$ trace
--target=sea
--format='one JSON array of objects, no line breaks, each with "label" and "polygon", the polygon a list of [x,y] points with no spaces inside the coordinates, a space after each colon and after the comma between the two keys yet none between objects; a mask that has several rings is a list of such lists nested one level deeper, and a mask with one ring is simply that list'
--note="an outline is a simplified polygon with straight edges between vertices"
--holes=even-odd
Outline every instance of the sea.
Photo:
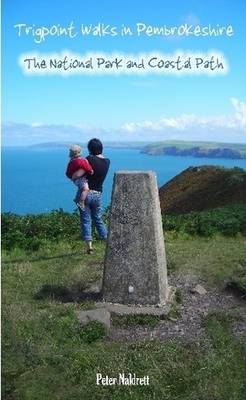
[{"label": "sea", "polygon": [[[76,189],[74,185],[66,178],[65,171],[68,160],[68,151],[64,148],[26,148],[22,147],[10,148],[2,148],[2,212],[9,212],[21,215],[43,213],[58,209],[70,212],[74,211],[75,207],[73,200]],[[172,178],[190,166],[215,165],[231,168],[236,166],[246,170],[246,160],[242,160],[202,158],[169,156],[153,156],[141,153],[139,149],[105,148],[104,155],[111,160],[110,170],[104,184],[103,199],[103,207],[110,205],[113,181],[113,177],[116,172],[122,170],[154,171],[156,173],[158,186],[162,186]]]}]

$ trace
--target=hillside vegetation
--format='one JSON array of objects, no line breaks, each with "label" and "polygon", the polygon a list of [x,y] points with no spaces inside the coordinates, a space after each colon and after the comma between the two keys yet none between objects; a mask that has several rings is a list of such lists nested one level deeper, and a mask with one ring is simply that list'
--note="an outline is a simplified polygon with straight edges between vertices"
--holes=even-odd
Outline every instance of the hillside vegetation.
[{"label": "hillside vegetation", "polygon": [[[72,244],[75,240],[80,240],[80,235],[79,216],[75,213],[67,213],[61,210],[57,210],[50,213],[37,215],[30,215],[20,216],[15,214],[7,213],[2,215],[2,248],[9,251],[16,248],[23,249],[32,252],[44,248],[51,243],[56,243],[59,241],[65,241]],[[202,236],[207,237],[219,234],[226,236],[234,236],[238,234],[246,235],[246,204],[238,204],[200,212],[194,212],[179,215],[163,214],[162,218],[164,231],[166,232],[170,231],[185,234]],[[104,216],[106,223],[108,219],[108,211]],[[98,238],[97,234],[94,230],[94,239]]]},{"label": "hillside vegetation", "polygon": [[162,213],[169,214],[183,214],[195,211],[201,211],[230,205],[238,203],[246,203],[246,171],[240,168],[227,169],[222,167],[210,166],[203,166],[199,167],[191,167],[182,172],[160,188],[159,192],[160,198],[160,202]]}]

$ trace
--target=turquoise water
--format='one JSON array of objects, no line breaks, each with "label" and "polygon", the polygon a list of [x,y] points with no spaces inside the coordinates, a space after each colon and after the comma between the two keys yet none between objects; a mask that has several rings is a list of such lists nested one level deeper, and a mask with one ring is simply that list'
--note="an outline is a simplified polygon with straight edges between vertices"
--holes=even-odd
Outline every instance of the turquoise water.
[{"label": "turquoise water", "polygon": [[[68,159],[66,149],[52,149],[6,148],[2,150],[2,211],[7,212],[13,212],[19,214],[47,212],[54,209],[62,208],[66,211],[74,211],[74,206],[73,199],[75,188],[71,182],[66,178],[64,173]],[[103,202],[104,206],[109,205],[111,196],[113,177],[114,173],[119,170],[152,170],[156,172],[158,184],[160,186],[189,166],[205,165],[218,165],[228,167],[232,167],[237,166],[246,169],[246,160],[213,159],[188,157],[156,156],[150,156],[145,154],[141,154],[139,150],[127,149],[109,149],[105,148],[105,155],[111,159],[111,168],[104,185]]]}]

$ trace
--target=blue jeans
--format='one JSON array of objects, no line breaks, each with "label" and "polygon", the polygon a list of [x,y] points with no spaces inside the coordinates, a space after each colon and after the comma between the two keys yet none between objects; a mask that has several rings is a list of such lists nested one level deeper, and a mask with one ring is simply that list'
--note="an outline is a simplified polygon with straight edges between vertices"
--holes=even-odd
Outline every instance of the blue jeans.
[{"label": "blue jeans", "polygon": [[85,241],[92,241],[92,222],[93,222],[98,232],[99,236],[102,240],[107,238],[107,229],[102,219],[101,196],[100,192],[93,191],[89,191],[85,201],[85,207],[82,211],[80,208],[80,219],[81,223],[82,239]]}]

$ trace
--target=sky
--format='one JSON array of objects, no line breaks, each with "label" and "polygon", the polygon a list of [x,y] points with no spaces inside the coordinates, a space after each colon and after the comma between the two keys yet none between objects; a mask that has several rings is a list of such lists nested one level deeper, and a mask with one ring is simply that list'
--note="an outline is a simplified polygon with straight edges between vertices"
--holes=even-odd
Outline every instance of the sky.
[{"label": "sky", "polygon": [[[69,0],[40,0],[35,2],[31,0],[2,0],[2,68],[3,78],[2,101],[3,145],[15,146],[54,141],[83,142],[96,135],[106,141],[160,141],[169,139],[186,140],[203,140],[246,143],[246,76],[245,72],[246,2],[242,0],[209,0],[205,1],[189,0],[134,0],[103,0],[99,1]],[[38,54],[41,58],[63,53],[81,55],[102,53],[110,58],[115,53],[134,56],[143,53],[147,55],[152,54],[172,55],[177,51],[191,53],[209,53],[222,54],[228,65],[228,71],[224,74],[209,75],[192,73],[188,75],[157,73],[153,70],[143,74],[132,73],[69,74],[26,74],[19,60],[23,55]],[[180,26],[186,23],[193,26],[233,26],[233,35],[197,37],[148,35],[144,33],[138,36],[135,30],[138,22],[150,26]],[[99,23],[114,28],[120,33],[122,25],[128,26],[132,29],[133,35],[122,36],[121,34],[100,36],[93,35],[83,36],[80,32],[81,24],[95,26]],[[35,32],[38,27],[50,28],[54,26],[68,27],[72,23],[76,37],[48,35],[42,41]],[[23,29],[19,32],[18,24],[25,24],[33,29],[27,35]]]}]

